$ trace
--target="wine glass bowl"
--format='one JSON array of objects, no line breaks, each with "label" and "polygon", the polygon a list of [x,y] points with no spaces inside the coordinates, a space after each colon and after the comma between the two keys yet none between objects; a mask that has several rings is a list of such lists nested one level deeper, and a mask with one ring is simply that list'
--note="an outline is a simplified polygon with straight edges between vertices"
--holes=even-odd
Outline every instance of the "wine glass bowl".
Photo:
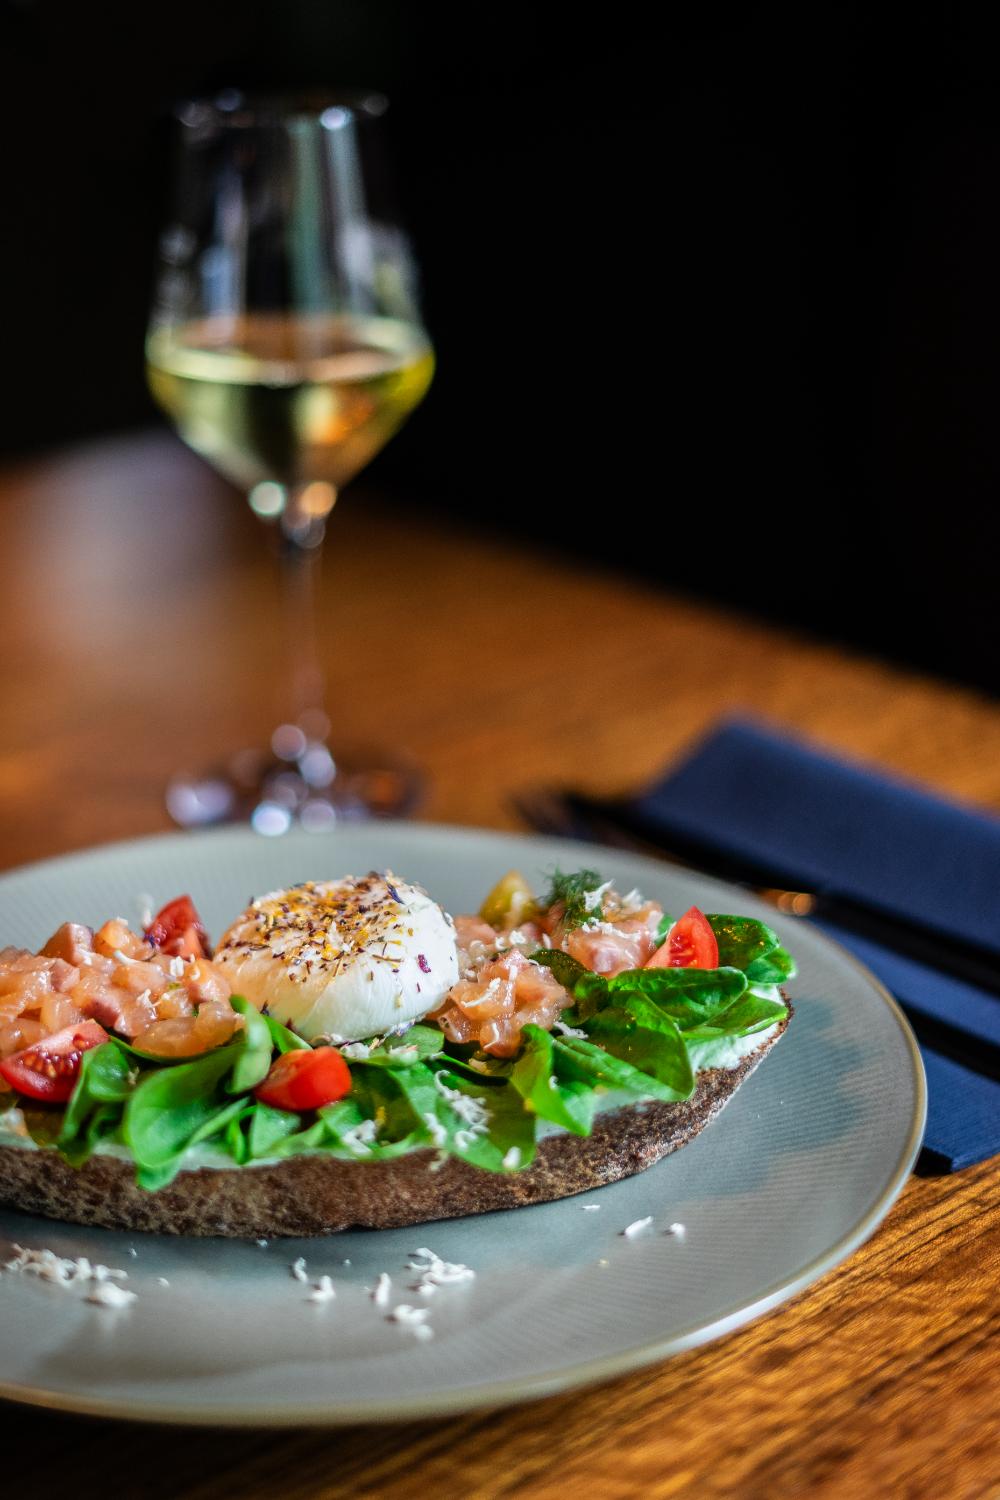
[{"label": "wine glass bowl", "polygon": [[417,309],[414,265],[407,242],[386,200],[384,164],[378,155],[382,96],[250,99],[229,92],[214,100],[188,101],[177,112],[173,210],[161,242],[160,265],[146,345],[148,383],[154,397],[188,444],[243,492],[274,539],[283,581],[287,630],[285,711],[266,752],[245,752],[208,776],[176,778],[168,792],[168,808],[181,823],[205,823],[244,815],[272,833],[296,819],[316,828],[339,817],[405,811],[415,795],[414,768],[397,754],[348,756],[329,731],[315,627],[318,555],[340,490],[377,454],[427,392],[434,372],[434,354]]}]

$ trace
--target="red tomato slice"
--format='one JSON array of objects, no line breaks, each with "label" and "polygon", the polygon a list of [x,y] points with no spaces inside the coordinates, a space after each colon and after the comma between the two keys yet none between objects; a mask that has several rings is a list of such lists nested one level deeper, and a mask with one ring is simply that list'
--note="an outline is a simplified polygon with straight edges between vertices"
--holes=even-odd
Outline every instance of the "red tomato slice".
[{"label": "red tomato slice", "polygon": [[167,903],[153,920],[144,935],[161,953],[186,958],[211,958],[211,951],[206,930],[189,895],[182,895]]},{"label": "red tomato slice", "polygon": [[83,1052],[108,1041],[108,1033],[94,1021],[85,1020],[53,1034],[29,1047],[13,1054],[0,1062],[0,1076],[17,1091],[28,1098],[54,1103],[69,1101],[78,1076]]},{"label": "red tomato slice", "polygon": [[645,964],[646,968],[675,967],[690,967],[710,969],[719,967],[719,948],[713,929],[705,916],[698,908],[694,906],[671,926],[663,943]]},{"label": "red tomato slice", "polygon": [[259,1101],[277,1108],[296,1112],[317,1109],[342,1097],[349,1092],[351,1084],[349,1068],[341,1053],[333,1047],[324,1046],[312,1050],[296,1049],[277,1057],[264,1081],[254,1091]]}]

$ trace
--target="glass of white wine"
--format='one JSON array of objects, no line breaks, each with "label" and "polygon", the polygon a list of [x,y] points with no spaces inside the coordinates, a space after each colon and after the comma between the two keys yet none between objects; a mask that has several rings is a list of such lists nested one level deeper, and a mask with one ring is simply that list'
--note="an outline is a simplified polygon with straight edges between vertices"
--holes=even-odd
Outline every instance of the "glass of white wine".
[{"label": "glass of white wine", "polygon": [[412,803],[418,780],[410,764],[396,754],[348,753],[330,732],[315,630],[317,569],[328,518],[342,488],[375,456],[423,397],[433,377],[434,353],[417,311],[414,267],[406,238],[384,206],[378,121],[386,106],[382,96],[253,99],[229,91],[212,100],[190,101],[178,108],[172,215],[161,239],[160,265],[146,345],[148,382],[154,396],[188,444],[244,492],[277,543],[288,626],[286,714],[265,750],[238,752],[227,765],[203,775],[177,775],[168,788],[167,805],[175,821],[188,826],[248,817],[262,833],[280,833],[295,822],[320,831],[342,818],[405,812]]}]

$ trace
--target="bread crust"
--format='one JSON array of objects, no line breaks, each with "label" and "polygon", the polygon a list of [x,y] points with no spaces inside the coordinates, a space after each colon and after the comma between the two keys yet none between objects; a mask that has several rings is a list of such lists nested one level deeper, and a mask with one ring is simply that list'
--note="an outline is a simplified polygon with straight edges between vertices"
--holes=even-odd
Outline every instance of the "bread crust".
[{"label": "bread crust", "polygon": [[55,1151],[0,1146],[0,1205],[71,1223],[148,1233],[256,1238],[321,1236],[349,1228],[392,1228],[545,1202],[589,1191],[643,1171],[693,1139],[711,1122],[784,1033],[793,1010],[789,1011],[775,1032],[731,1069],[712,1069],[699,1074],[694,1095],[683,1103],[644,1102],[598,1114],[589,1138],[559,1133],[540,1140],[535,1161],[523,1171],[501,1174],[483,1171],[450,1156],[440,1161],[432,1149],[420,1150],[386,1162],[351,1162],[320,1155],[293,1157],[270,1166],[188,1170],[154,1194],[137,1187],[132,1163],[111,1156],[93,1155],[80,1170],[70,1167]]}]

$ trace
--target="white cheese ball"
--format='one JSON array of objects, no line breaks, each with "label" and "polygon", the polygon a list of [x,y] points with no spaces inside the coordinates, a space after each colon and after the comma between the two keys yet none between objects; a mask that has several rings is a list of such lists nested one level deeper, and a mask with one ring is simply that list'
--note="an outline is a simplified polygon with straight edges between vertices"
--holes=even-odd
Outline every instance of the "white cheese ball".
[{"label": "white cheese ball", "polygon": [[398,880],[389,872],[324,882],[309,882],[255,899],[225,933],[213,960],[226,970],[234,990],[308,1040],[355,1041],[386,1033],[434,1010],[459,977],[453,920],[422,889]]}]

